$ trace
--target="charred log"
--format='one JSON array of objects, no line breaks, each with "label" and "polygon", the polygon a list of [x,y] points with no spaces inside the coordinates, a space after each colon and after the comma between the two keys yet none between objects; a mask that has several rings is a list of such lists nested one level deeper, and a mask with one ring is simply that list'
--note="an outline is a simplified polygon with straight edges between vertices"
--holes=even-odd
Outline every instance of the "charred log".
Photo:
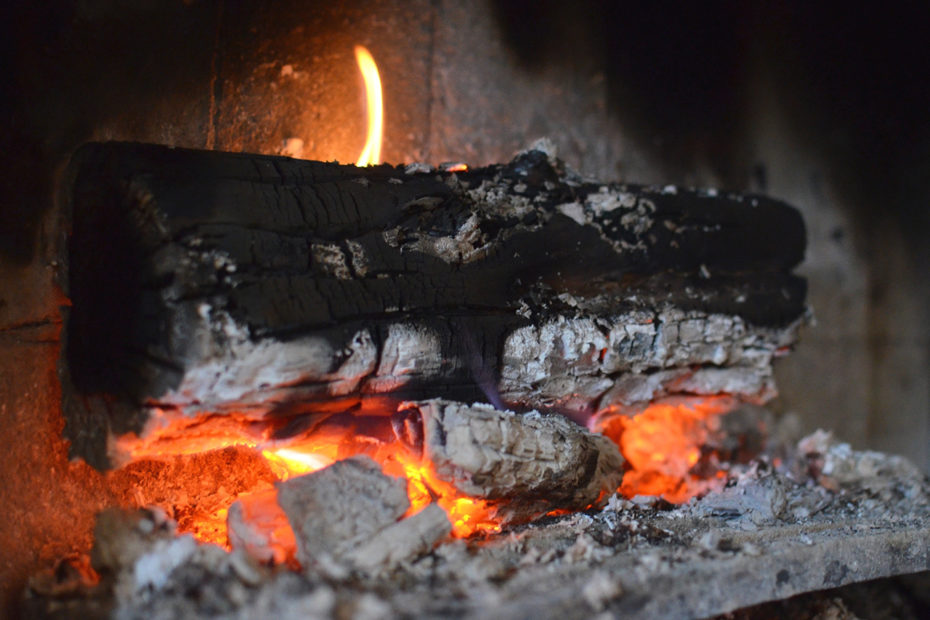
[{"label": "charred log", "polygon": [[365,395],[390,393],[398,399],[445,397],[581,413],[676,392],[709,393],[726,390],[763,400],[772,391],[770,361],[775,352],[790,344],[804,308],[805,282],[790,273],[805,251],[801,216],[789,206],[761,197],[585,181],[539,151],[524,152],[509,164],[462,172],[442,172],[423,166],[365,168],[253,155],[193,151],[138,144],[91,144],[75,154],[70,171],[71,235],[69,249],[69,293],[73,304],[66,334],[66,417],[74,451],[103,466],[106,434],[142,430],[154,407],[178,413],[238,411],[262,419],[358,407]]}]

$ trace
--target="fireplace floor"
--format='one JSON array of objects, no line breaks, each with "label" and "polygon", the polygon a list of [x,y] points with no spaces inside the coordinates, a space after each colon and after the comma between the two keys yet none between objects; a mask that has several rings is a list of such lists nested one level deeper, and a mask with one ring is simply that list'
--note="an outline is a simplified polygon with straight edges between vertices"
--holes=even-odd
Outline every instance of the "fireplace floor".
[{"label": "fireplace floor", "polygon": [[730,473],[726,486],[686,505],[674,506],[652,498],[624,499],[615,495],[603,510],[550,517],[485,538],[449,541],[422,558],[374,576],[349,575],[343,578],[256,566],[243,555],[171,535],[152,537],[159,528],[158,518],[144,516],[128,534],[96,543],[98,556],[140,544],[146,551],[129,565],[115,567],[94,586],[71,564],[32,579],[25,607],[32,617],[269,617],[417,617],[576,618],[604,612],[632,618],[713,616],[769,601],[889,576],[930,569],[930,485],[924,475],[902,458],[871,452],[856,452],[822,432],[806,438],[775,467],[756,463]]},{"label": "fireplace floor", "polygon": [[830,618],[834,620],[857,620],[863,618],[877,619],[882,618],[898,620],[922,620],[930,616],[930,570],[919,573],[879,579],[866,582],[859,582],[836,588],[798,595],[789,599],[768,602],[718,616],[713,620],[767,620],[773,618],[791,618],[797,620],[810,620]]}]

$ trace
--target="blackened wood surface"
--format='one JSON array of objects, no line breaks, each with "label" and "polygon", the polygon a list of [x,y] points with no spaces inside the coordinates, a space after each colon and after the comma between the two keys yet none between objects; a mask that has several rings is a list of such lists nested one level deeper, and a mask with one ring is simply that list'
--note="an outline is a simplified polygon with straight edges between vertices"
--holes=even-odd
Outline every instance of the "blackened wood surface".
[{"label": "blackened wood surface", "polygon": [[[67,332],[70,410],[105,394],[109,429],[117,433],[141,429],[151,405],[185,410],[234,408],[291,413],[309,403],[348,399],[362,393],[394,391],[403,395],[498,399],[498,378],[509,373],[502,358],[523,351],[507,338],[521,328],[589,318],[598,321],[608,347],[630,362],[599,367],[582,407],[593,407],[619,374],[659,368],[742,365],[745,351],[760,347],[771,353],[792,339],[784,335],[803,312],[805,283],[789,272],[804,256],[805,234],[800,214],[789,206],[763,197],[587,182],[537,150],[522,154],[509,164],[453,174],[421,167],[357,167],[276,157],[176,149],[151,145],[112,143],[86,145],[75,156],[70,169],[72,218],[69,291],[73,306]],[[614,337],[610,329],[629,324],[704,323],[719,315],[733,318],[738,337],[757,330],[760,342],[741,343],[723,359],[691,350],[670,358],[661,332],[651,334],[651,352],[637,352],[635,333]],[[507,400],[519,403],[535,383],[511,370]],[[707,335],[677,328],[674,343],[708,343]],[[68,418],[72,439],[79,430],[72,423],[87,411],[74,411]],[[574,358],[563,351],[557,365],[574,365]],[[713,345],[737,341],[720,333]],[[532,405],[560,404],[551,396]]]}]

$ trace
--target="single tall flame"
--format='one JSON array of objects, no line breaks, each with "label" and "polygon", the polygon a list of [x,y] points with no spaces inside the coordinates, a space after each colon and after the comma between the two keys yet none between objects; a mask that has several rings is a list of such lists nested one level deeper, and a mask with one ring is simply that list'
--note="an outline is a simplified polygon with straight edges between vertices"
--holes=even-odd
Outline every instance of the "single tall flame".
[{"label": "single tall flame", "polygon": [[362,46],[355,46],[356,58],[365,83],[368,115],[368,133],[366,143],[360,155],[356,165],[361,166],[375,165],[379,163],[383,129],[383,109],[381,83],[377,67],[373,58],[367,49]]}]

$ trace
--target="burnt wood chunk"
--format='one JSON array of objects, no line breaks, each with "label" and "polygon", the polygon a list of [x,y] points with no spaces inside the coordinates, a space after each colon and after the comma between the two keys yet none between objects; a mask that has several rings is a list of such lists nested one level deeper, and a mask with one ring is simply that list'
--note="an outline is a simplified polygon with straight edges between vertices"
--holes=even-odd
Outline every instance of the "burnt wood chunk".
[{"label": "burnt wood chunk", "polygon": [[71,308],[66,335],[65,409],[73,451],[97,465],[106,465],[106,435],[142,431],[155,408],[181,415],[235,411],[258,420],[359,407],[365,396],[388,393],[400,400],[438,397],[582,413],[677,392],[712,393],[726,389],[760,401],[773,393],[770,358],[791,343],[804,310],[805,282],[790,272],[803,258],[806,232],[797,210],[762,196],[591,182],[540,151],[523,152],[510,163],[461,172],[440,171],[422,165],[358,167],[267,156],[175,149],[148,144],[88,144],[74,155],[66,184],[72,219],[68,250]]},{"label": "burnt wood chunk", "polygon": [[[432,465],[438,477],[450,483],[464,495],[490,500],[496,512],[495,517],[505,523],[526,521],[554,510],[583,510],[606,499],[619,487],[623,473],[623,459],[616,444],[601,435],[592,433],[560,415],[544,415],[537,412],[522,414],[499,410],[487,404],[469,405],[437,399],[428,401],[404,404],[399,414],[406,418],[398,437],[413,448],[419,447]],[[422,431],[410,433],[421,425]]]},{"label": "burnt wood chunk", "polygon": [[297,558],[305,568],[338,565],[343,555],[386,527],[398,521],[410,507],[405,480],[384,475],[379,465],[366,456],[360,456],[339,461],[316,472],[278,483],[278,501],[293,529],[297,543]]},{"label": "burnt wood chunk", "polygon": [[430,504],[417,513],[385,528],[360,545],[347,552],[344,558],[354,569],[369,573],[374,573],[390,569],[405,561],[413,559],[430,551],[441,541],[449,536],[452,530],[452,526],[445,511],[438,504]]},{"label": "burnt wood chunk", "polygon": [[296,557],[296,541],[291,527],[286,515],[278,503],[276,490],[271,488],[264,491],[255,492],[239,498],[228,509],[227,520],[228,542],[233,549],[240,550],[260,563],[284,564]]},{"label": "burnt wood chunk", "polygon": [[337,462],[316,472],[278,483],[278,501],[293,529],[297,546],[297,558],[305,570],[337,575],[344,574],[346,570],[376,571],[431,550],[434,544],[451,532],[451,525],[443,510],[437,506],[429,507],[406,519],[400,520],[410,506],[404,479],[386,476],[374,461],[365,456],[357,456]]}]

